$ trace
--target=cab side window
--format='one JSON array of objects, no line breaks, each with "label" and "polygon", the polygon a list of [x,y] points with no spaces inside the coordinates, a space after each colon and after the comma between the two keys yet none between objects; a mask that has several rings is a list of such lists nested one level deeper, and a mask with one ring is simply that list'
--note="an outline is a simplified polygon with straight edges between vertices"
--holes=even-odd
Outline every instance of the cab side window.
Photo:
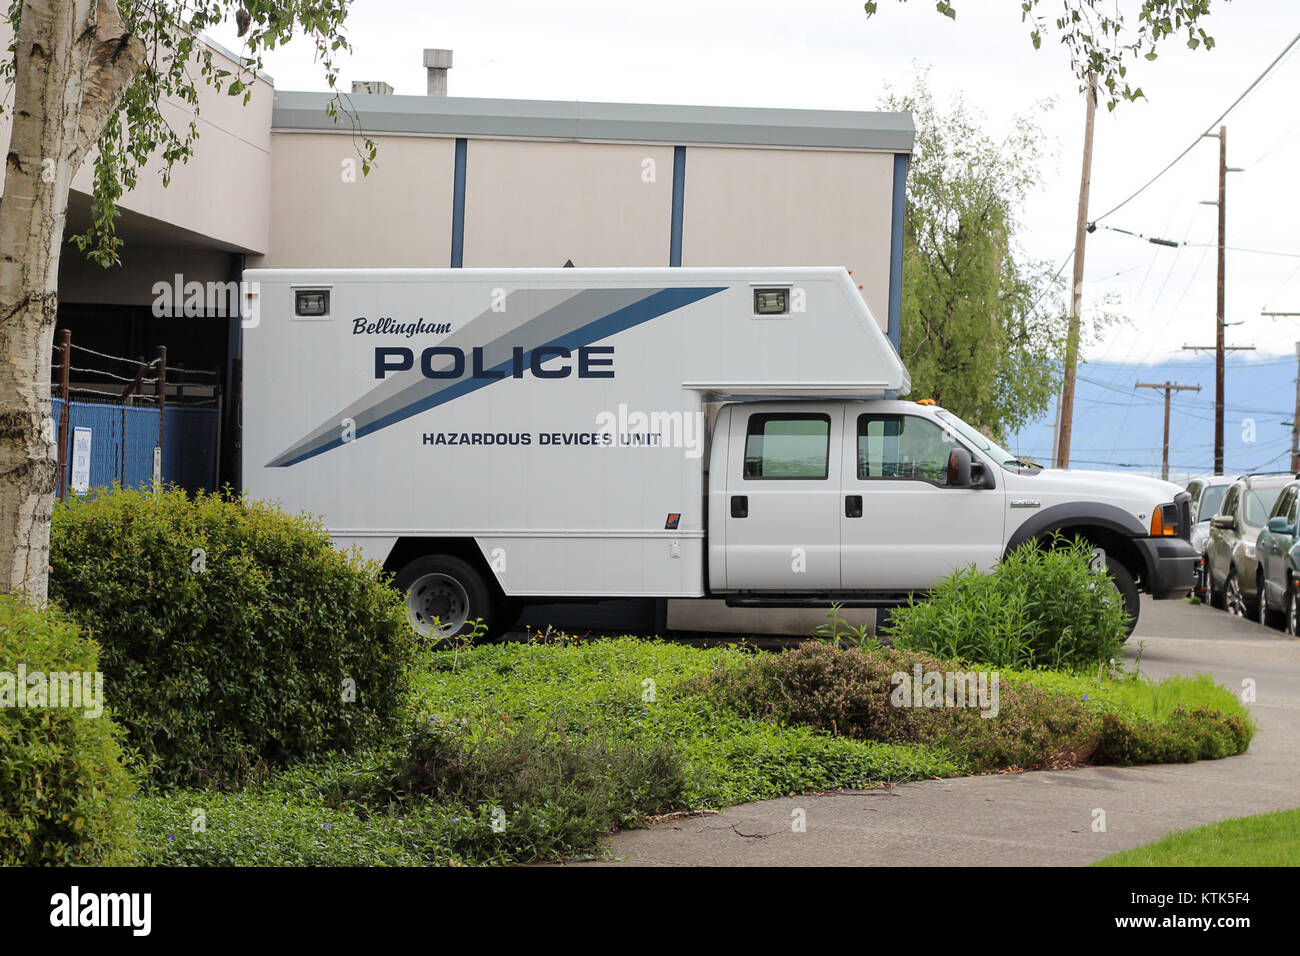
[{"label": "cab side window", "polygon": [[860,480],[879,479],[921,480],[943,486],[948,484],[948,461],[951,450],[958,446],[954,435],[928,419],[907,415],[864,414],[859,416],[857,426],[857,475]]},{"label": "cab side window", "polygon": [[778,413],[780,414],[751,414],[747,427],[744,464],[744,479],[826,479],[828,474],[830,420],[828,416],[820,414]]}]

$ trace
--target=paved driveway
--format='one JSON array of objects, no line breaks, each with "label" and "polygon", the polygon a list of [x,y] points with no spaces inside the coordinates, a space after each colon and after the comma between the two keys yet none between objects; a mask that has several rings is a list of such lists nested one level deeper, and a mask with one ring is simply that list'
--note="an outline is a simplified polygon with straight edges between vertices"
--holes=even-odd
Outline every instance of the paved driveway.
[{"label": "paved driveway", "polygon": [[[1169,832],[1238,816],[1300,806],[1300,642],[1220,612],[1179,601],[1144,601],[1139,626],[1129,648],[1142,644],[1142,672],[1155,676],[1209,672],[1225,686],[1238,690],[1246,678],[1255,680],[1257,701],[1250,707],[1260,729],[1246,755],[1215,761],[1133,768],[1106,767],[996,775],[903,784],[892,789],[773,800],[728,809],[723,815],[690,818],[613,836],[610,865],[1076,865],[1160,838]],[[802,810],[807,832],[792,832],[793,813]],[[1096,810],[1105,811],[1106,832],[1092,831]]]}]

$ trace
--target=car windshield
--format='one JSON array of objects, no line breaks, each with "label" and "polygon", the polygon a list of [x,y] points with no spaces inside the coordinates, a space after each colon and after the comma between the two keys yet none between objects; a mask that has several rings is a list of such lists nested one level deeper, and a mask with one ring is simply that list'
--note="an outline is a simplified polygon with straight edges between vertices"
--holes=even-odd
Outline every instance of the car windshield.
[{"label": "car windshield", "polygon": [[1028,465],[1034,464],[1016,457],[970,425],[946,410],[938,408],[937,415],[977,448],[993,457],[998,463],[1005,466]]},{"label": "car windshield", "polygon": [[1283,489],[1279,488],[1250,489],[1245,493],[1243,501],[1243,517],[1246,524],[1256,527],[1263,527],[1267,521],[1269,515],[1280,494]]},{"label": "car windshield", "polygon": [[1207,486],[1201,494],[1199,502],[1198,521],[1209,521],[1211,517],[1217,513],[1229,485]]}]

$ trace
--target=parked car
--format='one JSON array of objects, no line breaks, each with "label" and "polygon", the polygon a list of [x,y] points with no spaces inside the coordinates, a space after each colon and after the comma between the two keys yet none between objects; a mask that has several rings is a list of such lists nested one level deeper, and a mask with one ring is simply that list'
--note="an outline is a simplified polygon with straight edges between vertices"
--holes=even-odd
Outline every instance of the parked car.
[{"label": "parked car", "polygon": [[1264,528],[1283,487],[1294,479],[1289,475],[1250,475],[1238,478],[1229,486],[1218,514],[1213,517],[1206,549],[1208,585],[1210,604],[1237,616],[1252,617],[1256,614],[1258,560],[1256,546],[1260,531]]},{"label": "parked car", "polygon": [[1259,567],[1257,574],[1258,621],[1266,626],[1283,628],[1294,637],[1299,633],[1297,617],[1296,587],[1300,585],[1300,544],[1297,540],[1297,506],[1300,502],[1300,480],[1294,480],[1283,488],[1257,540]]},{"label": "parked car", "polygon": [[1229,486],[1236,480],[1233,476],[1217,475],[1206,475],[1192,478],[1185,487],[1190,495],[1191,525],[1190,541],[1198,557],[1193,594],[1202,601],[1208,600],[1205,554],[1209,536],[1211,518],[1217,513]]}]

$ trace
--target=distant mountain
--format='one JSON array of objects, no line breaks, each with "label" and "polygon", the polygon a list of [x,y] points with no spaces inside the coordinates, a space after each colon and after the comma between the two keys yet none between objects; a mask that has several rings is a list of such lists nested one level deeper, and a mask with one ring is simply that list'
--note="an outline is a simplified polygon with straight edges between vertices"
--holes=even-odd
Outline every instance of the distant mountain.
[{"label": "distant mountain", "polygon": [[[1149,365],[1132,365],[1098,362],[1079,365],[1071,449],[1071,468],[1119,470],[1160,475],[1164,391],[1134,387],[1137,382],[1173,383],[1202,386],[1200,391],[1173,392],[1170,423],[1170,479],[1177,481],[1213,470],[1214,412],[1214,353],[1197,353],[1194,358]],[[1228,353],[1225,368],[1225,473],[1288,470],[1291,435],[1290,423],[1295,405],[1297,360],[1293,357],[1248,358],[1239,353]],[[1056,410],[1055,403],[1042,419],[1025,427],[1006,444],[1010,451],[1047,464],[1051,461]]]}]

